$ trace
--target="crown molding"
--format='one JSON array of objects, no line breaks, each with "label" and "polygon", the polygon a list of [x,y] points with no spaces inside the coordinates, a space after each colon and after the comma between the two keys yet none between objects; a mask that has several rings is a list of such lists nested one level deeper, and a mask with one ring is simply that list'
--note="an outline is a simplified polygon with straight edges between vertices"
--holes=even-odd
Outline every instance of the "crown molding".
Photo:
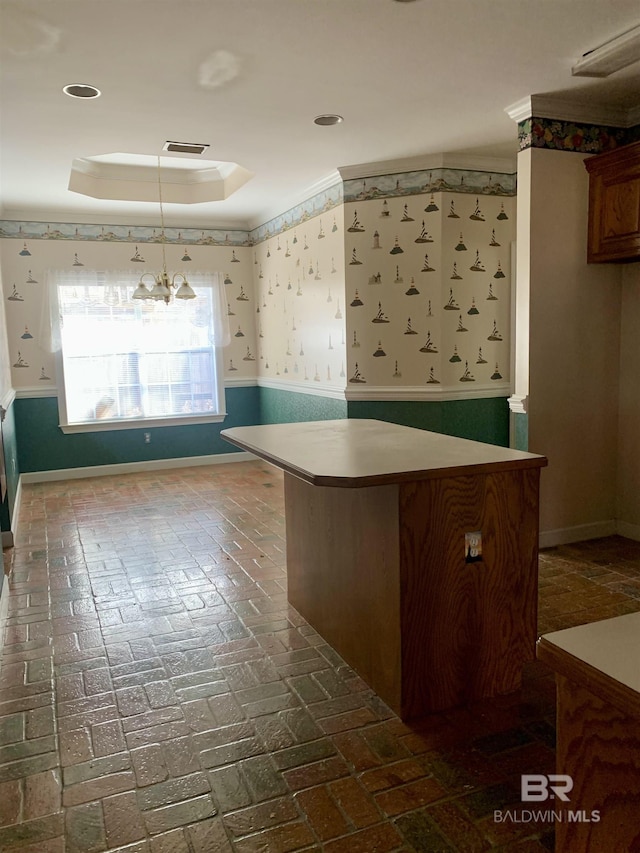
[{"label": "crown molding", "polygon": [[534,117],[549,119],[624,128],[631,127],[640,120],[640,105],[629,109],[610,107],[604,107],[582,102],[557,98],[551,96],[531,95],[507,107],[505,111],[513,121],[520,122]]},{"label": "crown molding", "polygon": [[513,159],[509,158],[489,157],[480,155],[476,156],[467,154],[443,153],[409,158],[373,162],[343,167],[337,169],[343,181],[366,178],[381,175],[390,175],[411,172],[427,171],[440,168],[490,172],[510,174],[516,171],[516,157],[515,152]]},{"label": "crown molding", "polygon": [[284,216],[289,211],[298,206],[303,204],[310,199],[342,182],[341,176],[337,170],[334,170],[324,177],[309,185],[305,189],[286,199],[279,201],[277,205],[263,210],[249,219],[249,231],[253,231],[277,217]]}]

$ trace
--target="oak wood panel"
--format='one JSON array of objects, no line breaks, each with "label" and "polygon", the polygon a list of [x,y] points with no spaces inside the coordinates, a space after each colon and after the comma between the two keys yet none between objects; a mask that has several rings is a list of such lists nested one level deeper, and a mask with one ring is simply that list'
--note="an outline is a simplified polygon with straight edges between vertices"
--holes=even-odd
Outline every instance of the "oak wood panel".
[{"label": "oak wood panel", "polygon": [[401,659],[400,644],[398,487],[393,485],[363,488],[358,490],[313,486],[285,472],[285,496],[288,590],[289,601],[307,620],[394,710],[400,712]]},{"label": "oak wood panel", "polygon": [[584,160],[589,176],[589,214],[587,259],[589,263],[640,259],[640,143],[635,143]]},{"label": "oak wood panel", "polygon": [[[557,675],[558,707],[556,766],[558,773],[570,775],[574,781],[569,804],[555,799],[554,808],[562,813],[562,820],[555,823],[557,853],[576,851],[583,853],[635,853],[640,850],[640,720],[629,716],[589,690],[561,675]],[[590,819],[594,810],[599,812],[600,821],[569,821],[568,811],[582,810]]]},{"label": "oak wood panel", "polygon": [[[480,698],[513,691],[520,686],[522,662],[534,658],[537,620],[537,561],[539,468],[520,471],[453,477],[402,485],[400,493],[401,545],[401,609],[403,673],[403,718],[408,718]],[[482,531],[482,561],[465,563],[465,532]]]}]

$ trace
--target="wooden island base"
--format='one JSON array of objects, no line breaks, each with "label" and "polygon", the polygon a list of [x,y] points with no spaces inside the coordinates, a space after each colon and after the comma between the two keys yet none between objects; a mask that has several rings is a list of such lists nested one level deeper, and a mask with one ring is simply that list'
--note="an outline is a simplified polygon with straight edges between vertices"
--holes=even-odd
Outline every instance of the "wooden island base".
[{"label": "wooden island base", "polygon": [[372,420],[347,420],[232,428],[221,433],[226,439],[284,469],[288,591],[289,602],[398,715],[406,720],[519,688],[523,663],[535,656],[537,611],[538,473],[547,460],[535,455]]},{"label": "wooden island base", "polygon": [[[455,477],[384,486],[352,489],[313,486],[285,473],[288,594],[290,603],[402,718],[406,720],[482,698],[510,692],[520,687],[522,664],[535,656],[537,609],[537,516],[538,468],[529,471]],[[483,531],[482,561],[465,562],[465,532]]]}]

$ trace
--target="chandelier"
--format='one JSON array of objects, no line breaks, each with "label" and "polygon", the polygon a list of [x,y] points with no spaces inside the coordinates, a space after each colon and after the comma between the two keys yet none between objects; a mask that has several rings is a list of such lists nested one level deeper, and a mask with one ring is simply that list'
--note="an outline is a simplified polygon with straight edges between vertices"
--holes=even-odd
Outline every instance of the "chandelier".
[{"label": "chandelier", "polygon": [[[168,305],[173,295],[177,299],[185,300],[196,298],[196,294],[190,285],[184,273],[178,272],[170,277],[167,271],[165,251],[165,230],[162,197],[161,176],[160,155],[157,159],[158,191],[160,211],[161,229],[160,239],[162,246],[162,271],[156,274],[149,272],[143,273],[132,295],[132,299],[164,301]],[[153,280],[154,284],[149,287],[145,284],[144,279],[149,277]],[[181,279],[181,283],[177,282]]]}]

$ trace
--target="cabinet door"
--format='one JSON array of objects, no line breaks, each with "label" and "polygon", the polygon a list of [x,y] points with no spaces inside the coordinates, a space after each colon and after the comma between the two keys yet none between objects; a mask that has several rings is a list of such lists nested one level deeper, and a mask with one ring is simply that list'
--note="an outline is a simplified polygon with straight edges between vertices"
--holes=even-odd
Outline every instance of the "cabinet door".
[{"label": "cabinet door", "polygon": [[588,262],[597,262],[640,259],[640,146],[636,144],[584,161],[590,174],[589,203]]}]

